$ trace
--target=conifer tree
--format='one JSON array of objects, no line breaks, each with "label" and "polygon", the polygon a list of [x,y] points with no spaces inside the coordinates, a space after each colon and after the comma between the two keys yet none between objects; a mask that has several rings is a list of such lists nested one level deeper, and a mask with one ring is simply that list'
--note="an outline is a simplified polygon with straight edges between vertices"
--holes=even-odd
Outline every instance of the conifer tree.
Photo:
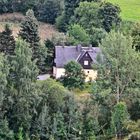
[{"label": "conifer tree", "polygon": [[12,35],[12,31],[7,23],[5,26],[5,30],[4,31],[0,33],[0,52],[2,52],[7,55],[13,55],[14,53],[15,45],[15,41],[13,36]]},{"label": "conifer tree", "polygon": [[34,12],[32,10],[28,10],[26,13],[26,15],[25,19],[22,23],[21,25],[21,29],[19,35],[21,38],[30,44],[30,48],[32,48],[33,54],[33,58],[35,59],[37,58],[37,54],[36,54],[38,50],[38,48],[40,45],[40,39],[38,31],[38,25],[37,20],[34,15]]},{"label": "conifer tree", "polygon": [[10,123],[10,127],[17,133],[19,128],[22,127],[23,129],[23,134],[25,131],[29,131],[31,120],[32,115],[33,113],[35,101],[36,97],[35,92],[35,82],[38,74],[38,70],[36,66],[34,61],[31,60],[32,56],[32,54],[31,49],[30,49],[28,44],[24,41],[19,39],[16,43],[15,56],[12,61],[11,63],[12,71],[12,77],[10,82],[11,84],[11,94],[9,95],[12,100],[13,100],[8,110],[7,115],[8,118]]},{"label": "conifer tree", "polygon": [[[7,82],[8,68],[6,62],[7,64],[6,60],[2,54],[0,54],[0,110],[1,112],[4,98],[4,92],[6,88]],[[2,112],[0,113],[0,117],[1,119]]]},{"label": "conifer tree", "polygon": [[4,104],[3,104],[5,97],[5,92],[7,84],[7,81],[8,71],[9,73],[8,68],[7,61],[5,57],[1,54],[0,55],[0,139],[3,140],[15,140],[13,139],[14,137],[13,132],[9,129],[7,120],[5,118],[4,120],[5,110],[3,108]]},{"label": "conifer tree", "polygon": [[39,34],[38,29],[38,25],[37,20],[34,15],[34,12],[32,10],[28,10],[26,14],[25,20],[23,21],[21,25],[21,29],[19,35],[20,37],[28,43],[29,43],[29,47],[31,48],[33,53],[32,56],[32,60],[38,59],[37,60],[37,62],[36,63],[41,72],[43,68],[41,68],[45,65],[41,63],[44,63],[44,56],[42,55],[43,51],[45,53],[46,51],[42,48],[44,47],[41,47]]}]

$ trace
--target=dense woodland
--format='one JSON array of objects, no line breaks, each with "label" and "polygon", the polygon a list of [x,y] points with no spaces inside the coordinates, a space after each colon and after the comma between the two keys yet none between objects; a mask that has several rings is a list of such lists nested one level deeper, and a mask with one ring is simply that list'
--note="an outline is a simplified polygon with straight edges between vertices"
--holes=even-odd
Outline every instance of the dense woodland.
[{"label": "dense woodland", "polygon": [[[121,10],[119,6],[100,0],[19,0],[0,0],[0,14],[6,13],[19,12],[24,14],[25,18],[20,24],[21,28],[17,38],[13,37],[11,27],[6,23],[5,28],[0,34],[0,120],[0,140],[140,140],[140,51],[140,22],[123,21],[120,16]],[[81,65],[73,61],[64,66],[66,70],[65,76],[57,80],[51,78],[44,81],[37,81],[38,74],[51,73],[53,62],[55,45],[76,45],[80,44],[86,46],[92,45],[92,46],[101,48],[102,53],[98,55],[96,64],[93,64],[93,69],[98,71],[98,76],[96,80],[86,83],[84,81],[85,77]],[[61,33],[57,36],[43,42],[40,38],[38,31],[38,21],[49,23],[54,25]],[[75,89],[82,91],[88,88],[88,95],[86,92],[83,98],[75,93]]]}]

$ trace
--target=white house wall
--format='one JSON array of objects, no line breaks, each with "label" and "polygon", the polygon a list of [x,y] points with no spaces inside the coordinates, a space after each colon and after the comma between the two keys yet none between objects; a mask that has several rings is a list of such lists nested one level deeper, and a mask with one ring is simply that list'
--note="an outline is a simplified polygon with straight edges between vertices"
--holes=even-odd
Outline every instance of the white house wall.
[{"label": "white house wall", "polygon": [[[85,72],[86,77],[85,81],[87,82],[90,81],[94,81],[97,77],[97,71],[96,71],[89,69],[84,69],[84,74]],[[56,79],[61,78],[59,77],[64,76],[65,72],[65,69],[63,68],[59,68],[53,67],[53,74]]]},{"label": "white house wall", "polygon": [[84,69],[84,74],[85,72],[86,77],[85,81],[87,82],[90,81],[94,81],[97,77],[97,71],[89,69]]},{"label": "white house wall", "polygon": [[59,68],[53,67],[53,74],[56,79],[61,78],[59,77],[64,76],[65,72],[65,69],[63,68]]}]

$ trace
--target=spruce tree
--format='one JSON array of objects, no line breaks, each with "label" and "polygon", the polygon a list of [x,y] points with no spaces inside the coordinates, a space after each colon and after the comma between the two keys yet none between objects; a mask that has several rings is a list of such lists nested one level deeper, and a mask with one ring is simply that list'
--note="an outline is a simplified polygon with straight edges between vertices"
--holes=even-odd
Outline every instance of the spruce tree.
[{"label": "spruce tree", "polygon": [[21,29],[19,33],[19,36],[28,43],[29,43],[29,47],[31,48],[33,53],[32,56],[32,60],[37,60],[36,65],[37,63],[37,65],[40,70],[40,72],[42,71],[44,64],[41,63],[44,63],[44,56],[42,54],[43,52],[47,52],[42,48],[44,47],[41,47],[39,34],[38,29],[38,25],[37,20],[34,15],[34,12],[32,10],[28,10],[26,14],[25,20],[23,21],[21,25]]},{"label": "spruce tree", "polygon": [[15,42],[14,38],[12,34],[12,30],[10,28],[8,24],[5,25],[5,30],[4,31],[0,33],[0,52],[2,52],[7,55],[14,55],[15,43]]},{"label": "spruce tree", "polygon": [[34,15],[34,12],[32,10],[28,10],[26,13],[25,19],[21,24],[21,29],[19,33],[19,36],[24,40],[29,43],[31,48],[32,48],[33,53],[35,53],[36,49],[38,48],[40,44],[39,45],[40,39],[38,31],[38,25],[37,20]]}]

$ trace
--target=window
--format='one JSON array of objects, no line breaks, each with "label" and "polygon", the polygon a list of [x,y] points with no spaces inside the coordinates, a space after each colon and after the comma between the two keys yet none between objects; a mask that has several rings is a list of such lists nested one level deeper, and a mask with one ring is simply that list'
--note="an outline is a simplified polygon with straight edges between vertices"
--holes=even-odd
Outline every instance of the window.
[{"label": "window", "polygon": [[84,65],[88,65],[88,61],[84,61]]}]

